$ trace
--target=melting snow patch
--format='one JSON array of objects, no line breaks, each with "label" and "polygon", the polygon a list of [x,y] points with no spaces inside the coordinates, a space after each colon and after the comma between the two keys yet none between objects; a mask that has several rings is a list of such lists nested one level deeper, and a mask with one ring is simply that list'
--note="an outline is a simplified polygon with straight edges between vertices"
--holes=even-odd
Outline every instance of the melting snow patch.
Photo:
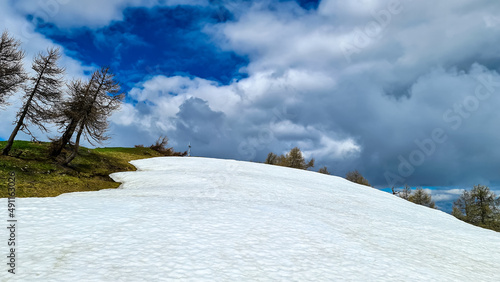
[{"label": "melting snow patch", "polygon": [[[170,157],[133,161],[138,171],[112,174],[114,179],[123,183],[121,188],[82,193],[65,194],[55,198],[38,198],[18,199],[18,218],[17,274],[13,275],[4,270],[0,276],[2,281],[168,281],[177,279],[183,281],[332,281],[336,280],[351,281],[500,281],[500,233],[482,229],[466,224],[445,213],[416,205],[375,189],[351,183],[341,178],[317,173],[261,164],[215,159]],[[8,230],[3,227],[0,235],[6,239]]]}]

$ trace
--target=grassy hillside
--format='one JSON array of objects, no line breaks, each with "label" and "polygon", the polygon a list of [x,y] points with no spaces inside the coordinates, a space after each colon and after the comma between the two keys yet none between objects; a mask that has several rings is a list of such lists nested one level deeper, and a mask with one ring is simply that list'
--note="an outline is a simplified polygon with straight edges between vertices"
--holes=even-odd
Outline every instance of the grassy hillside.
[{"label": "grassy hillside", "polygon": [[[113,181],[108,175],[115,172],[136,170],[128,162],[132,160],[161,156],[161,154],[149,148],[105,148],[89,149],[81,147],[79,156],[76,157],[69,167],[61,166],[48,157],[48,152],[49,143],[34,143],[27,141],[16,141],[9,156],[0,156],[0,197],[7,197],[7,179],[9,172],[15,171],[17,180],[16,187],[16,197],[53,197],[63,193],[85,191],[94,191],[109,188],[117,188],[120,184]],[[5,145],[6,141],[0,141],[0,151]]]}]

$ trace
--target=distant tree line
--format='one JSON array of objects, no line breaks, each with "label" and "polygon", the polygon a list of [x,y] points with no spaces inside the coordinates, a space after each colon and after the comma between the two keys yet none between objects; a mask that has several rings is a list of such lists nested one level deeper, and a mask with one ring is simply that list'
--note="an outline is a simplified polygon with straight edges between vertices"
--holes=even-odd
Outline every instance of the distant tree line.
[{"label": "distant tree line", "polygon": [[410,186],[406,185],[405,186],[402,190],[397,190],[393,187],[392,189],[392,193],[397,196],[401,198],[416,204],[424,206],[431,208],[436,208],[435,201],[432,200],[432,198],[431,194],[424,190],[423,188],[419,187],[414,191],[411,190]]},{"label": "distant tree line", "polygon": [[[306,161],[301,150],[297,147],[293,147],[288,153],[284,154],[278,155],[272,152],[269,153],[265,161],[265,164],[269,164],[293,168],[306,170],[313,167],[315,162],[314,158],[312,158],[308,161]],[[371,186],[367,179],[364,178],[358,170],[347,172],[346,179],[352,182],[357,183],[362,185]],[[318,170],[319,173],[330,175],[331,174],[328,170],[326,165]]]},{"label": "distant tree line", "polygon": [[[62,132],[61,136],[52,139],[50,151],[50,156],[62,164],[67,165],[73,160],[78,153],[80,143],[83,138],[92,144],[101,143],[109,138],[106,134],[109,125],[108,119],[111,114],[120,107],[124,96],[120,91],[120,87],[109,67],[103,67],[94,71],[90,79],[86,80],[74,79],[68,83],[64,78],[65,69],[59,65],[60,53],[59,48],[50,48],[45,52],[38,53],[33,60],[31,67],[33,71],[30,76],[26,73],[22,62],[26,53],[20,49],[21,43],[4,31],[0,43],[0,106],[6,106],[8,98],[21,89],[25,92],[21,99],[23,103],[17,114],[14,128],[1,154],[8,156],[18,132],[23,131],[35,138],[29,129],[33,126],[37,127],[43,132],[48,132],[47,124],[56,124]],[[71,153],[64,155],[62,154],[67,145],[72,145]]]},{"label": "distant tree line", "polygon": [[277,155],[273,153],[269,153],[265,161],[266,165],[267,164],[282,166],[293,168],[306,170],[309,168],[314,167],[314,161],[315,163],[314,157],[308,161],[306,161],[301,150],[297,147],[290,149],[290,151],[284,155]]},{"label": "distant tree line", "polygon": [[[500,232],[500,197],[497,197],[487,186],[479,185],[475,185],[470,191],[465,190],[457,200],[453,204],[452,215],[465,222],[481,227],[494,230]],[[436,208],[435,203],[432,199],[431,194],[420,187],[413,191],[411,189],[407,184],[402,190],[392,189],[393,194],[414,203],[432,208]]]}]

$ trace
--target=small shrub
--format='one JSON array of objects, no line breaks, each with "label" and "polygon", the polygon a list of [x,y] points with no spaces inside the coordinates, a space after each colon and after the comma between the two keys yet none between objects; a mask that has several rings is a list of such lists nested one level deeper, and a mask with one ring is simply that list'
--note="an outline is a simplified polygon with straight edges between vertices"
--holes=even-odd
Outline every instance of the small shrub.
[{"label": "small shrub", "polygon": [[367,179],[364,178],[358,170],[353,170],[355,171],[351,171],[346,174],[346,179],[352,182],[357,183],[362,185],[371,186]]},{"label": "small shrub", "polygon": [[413,193],[410,186],[406,185],[402,191],[395,190],[394,186],[392,189],[393,194],[401,198],[416,204],[425,206],[431,208],[436,208],[435,203],[432,199],[432,198],[431,194],[427,192],[419,186]]},{"label": "small shrub", "polygon": [[330,175],[330,173],[325,165],[324,167],[320,168],[318,172],[324,174]]},{"label": "small shrub", "polygon": [[156,151],[164,156],[185,156],[187,155],[187,151],[180,153],[182,152],[175,152],[173,148],[173,147],[168,148],[166,147],[168,143],[168,138],[165,136],[160,136],[158,140],[153,144],[149,147],[153,150]]},{"label": "small shrub", "polygon": [[405,185],[404,189],[400,191],[394,189],[396,188],[392,187],[392,193],[397,196],[406,200],[408,200],[412,192],[411,189],[411,187],[407,185]]}]

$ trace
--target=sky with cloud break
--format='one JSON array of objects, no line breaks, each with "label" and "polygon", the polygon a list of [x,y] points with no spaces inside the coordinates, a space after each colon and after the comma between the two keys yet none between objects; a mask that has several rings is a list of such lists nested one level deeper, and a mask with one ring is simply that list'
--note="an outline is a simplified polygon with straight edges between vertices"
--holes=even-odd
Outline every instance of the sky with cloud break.
[{"label": "sky with cloud break", "polygon": [[[167,135],[177,151],[185,151],[190,141],[195,156],[263,161],[269,152],[283,153],[298,145],[308,158],[316,158],[316,169],[325,165],[332,174],[343,176],[349,170],[357,169],[375,186],[381,188],[401,185],[466,188],[479,183],[498,188],[500,180],[500,2],[487,0],[395,1],[365,0],[258,0],[254,1],[194,0],[41,0],[15,1],[0,1],[0,27],[22,41],[22,48],[27,52],[26,67],[35,54],[51,46],[59,46],[64,54],[60,63],[66,67],[68,79],[86,77],[96,68],[109,64],[117,76],[127,97],[123,107],[111,117],[110,140],[101,146],[130,146],[153,143],[160,135]],[[19,102],[17,94],[10,100],[13,105],[0,111],[0,138],[5,140],[10,134]],[[55,128],[49,135],[39,134],[41,141],[58,134]],[[459,190],[449,190],[451,195]]]}]

